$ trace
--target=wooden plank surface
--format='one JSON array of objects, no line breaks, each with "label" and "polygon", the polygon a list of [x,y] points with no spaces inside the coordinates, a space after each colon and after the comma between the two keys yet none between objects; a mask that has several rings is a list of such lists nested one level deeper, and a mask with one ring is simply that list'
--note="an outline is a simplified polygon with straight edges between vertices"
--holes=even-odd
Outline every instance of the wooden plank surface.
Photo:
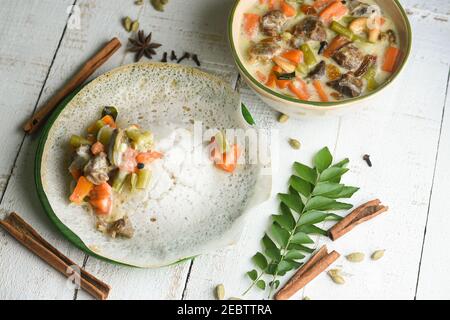
[{"label": "wooden plank surface", "polygon": [[[439,0],[403,0],[414,29],[414,52],[408,67],[398,81],[379,98],[365,104],[346,117],[308,120],[291,120],[285,125],[276,124],[277,114],[259,100],[241,81],[237,88],[261,127],[278,129],[279,167],[274,176],[274,188],[276,192],[284,191],[294,161],[309,161],[312,154],[324,145],[328,145],[338,159],[348,155],[352,160],[351,171],[346,178],[347,183],[357,185],[363,188],[353,200],[356,204],[377,196],[391,206],[390,213],[353,232],[348,236],[329,246],[345,254],[351,251],[362,251],[369,255],[374,249],[387,248],[386,258],[376,263],[349,264],[342,259],[337,262],[347,274],[347,285],[338,288],[323,274],[296,297],[307,295],[314,299],[337,298],[391,298],[414,299],[420,266],[417,298],[448,297],[450,280],[446,273],[450,260],[450,255],[442,254],[441,245],[449,240],[446,234],[445,196],[449,190],[446,165],[450,152],[448,125],[448,113],[441,124],[446,94],[450,60],[449,53],[449,3]],[[217,284],[224,282],[228,296],[239,296],[250,284],[243,274],[252,267],[248,259],[260,248],[259,240],[267,226],[269,216],[277,211],[277,202],[274,198],[254,211],[240,242],[236,245],[176,266],[155,270],[140,270],[110,265],[93,258],[88,258],[62,238],[45,216],[37,200],[31,181],[36,138],[27,138],[24,142],[20,126],[33,110],[44,86],[40,104],[49,98],[103,42],[117,35],[125,45],[128,35],[119,24],[122,17],[139,18],[143,29],[154,32],[154,40],[163,44],[156,59],[165,51],[176,50],[178,54],[188,51],[198,53],[206,71],[218,74],[235,84],[237,76],[226,42],[226,15],[233,0],[172,0],[164,13],[155,12],[145,0],[145,7],[132,6],[127,1],[81,0],[75,1],[81,11],[80,29],[64,29],[67,21],[67,8],[73,1],[14,1],[0,0],[0,18],[16,21],[0,30],[0,77],[9,79],[0,85],[0,131],[8,140],[2,145],[4,152],[0,153],[0,181],[1,207],[7,210],[17,210],[53,244],[113,287],[111,299],[210,299]],[[0,231],[0,299],[72,299],[76,295],[64,279]],[[93,76],[119,65],[132,62],[132,56],[123,49]],[[292,151],[286,142],[289,137],[299,138],[303,145],[301,151]],[[370,153],[375,166],[369,169],[361,159],[363,153]],[[254,290],[245,298],[265,298],[260,292]],[[422,253],[422,244],[427,218],[429,223]],[[76,294],[77,299],[91,299],[81,291]],[[34,37],[23,37],[31,28]]]}]

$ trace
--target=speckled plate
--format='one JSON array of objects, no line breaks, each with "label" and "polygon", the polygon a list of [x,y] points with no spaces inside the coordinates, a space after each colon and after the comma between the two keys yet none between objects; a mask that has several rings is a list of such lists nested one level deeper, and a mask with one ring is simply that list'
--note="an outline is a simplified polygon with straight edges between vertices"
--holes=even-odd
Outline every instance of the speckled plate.
[{"label": "speckled plate", "polygon": [[195,121],[201,121],[204,128],[226,129],[247,127],[241,112],[239,95],[226,83],[215,77],[193,68],[159,63],[144,63],[120,67],[101,76],[63,101],[49,120],[43,131],[37,153],[35,176],[38,194],[46,213],[64,235],[73,243],[87,253],[105,260],[130,266],[150,268],[169,265],[234,243],[238,240],[249,210],[265,201],[271,195],[271,175],[262,174],[264,168],[259,165],[243,165],[233,174],[221,173],[220,178],[200,177],[201,172],[191,172],[192,180],[204,179],[206,185],[198,187],[174,187],[170,192],[167,201],[149,202],[133,199],[128,202],[129,215],[136,232],[132,239],[112,239],[96,230],[93,216],[84,209],[70,204],[68,200],[71,179],[68,170],[71,153],[68,147],[68,140],[72,134],[81,134],[98,116],[104,106],[113,105],[119,109],[119,127],[136,123],[151,130],[153,123],[169,122],[180,124],[188,128]]}]

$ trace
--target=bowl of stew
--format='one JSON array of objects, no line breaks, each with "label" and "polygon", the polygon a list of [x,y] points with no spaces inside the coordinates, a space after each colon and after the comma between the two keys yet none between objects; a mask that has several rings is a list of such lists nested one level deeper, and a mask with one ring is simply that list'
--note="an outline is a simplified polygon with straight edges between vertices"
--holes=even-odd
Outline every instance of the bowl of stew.
[{"label": "bowl of stew", "polygon": [[242,77],[261,99],[276,110],[294,117],[312,115],[337,114],[380,92],[396,78],[405,65],[411,50],[411,27],[405,12],[397,0],[303,0],[236,0],[230,14],[228,31],[231,50],[236,64]]}]

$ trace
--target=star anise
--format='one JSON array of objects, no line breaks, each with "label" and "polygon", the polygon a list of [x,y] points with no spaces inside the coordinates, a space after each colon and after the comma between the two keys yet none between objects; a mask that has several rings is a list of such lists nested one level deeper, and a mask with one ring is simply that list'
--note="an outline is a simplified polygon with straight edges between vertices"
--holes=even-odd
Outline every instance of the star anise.
[{"label": "star anise", "polygon": [[128,51],[136,53],[135,60],[136,62],[140,61],[144,54],[148,59],[152,59],[152,55],[156,55],[156,51],[154,49],[161,47],[161,44],[151,42],[152,38],[152,32],[147,37],[142,29],[138,32],[137,39],[128,38],[131,45],[128,50]]}]

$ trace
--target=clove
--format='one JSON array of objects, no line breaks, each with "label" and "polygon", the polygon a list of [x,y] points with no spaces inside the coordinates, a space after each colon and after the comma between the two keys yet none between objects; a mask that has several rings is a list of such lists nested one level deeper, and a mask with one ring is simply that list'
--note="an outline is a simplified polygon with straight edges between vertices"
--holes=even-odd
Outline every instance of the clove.
[{"label": "clove", "polygon": [[181,58],[177,60],[177,63],[179,63],[186,59],[190,59],[191,58],[191,54],[187,52],[185,52]]}]

